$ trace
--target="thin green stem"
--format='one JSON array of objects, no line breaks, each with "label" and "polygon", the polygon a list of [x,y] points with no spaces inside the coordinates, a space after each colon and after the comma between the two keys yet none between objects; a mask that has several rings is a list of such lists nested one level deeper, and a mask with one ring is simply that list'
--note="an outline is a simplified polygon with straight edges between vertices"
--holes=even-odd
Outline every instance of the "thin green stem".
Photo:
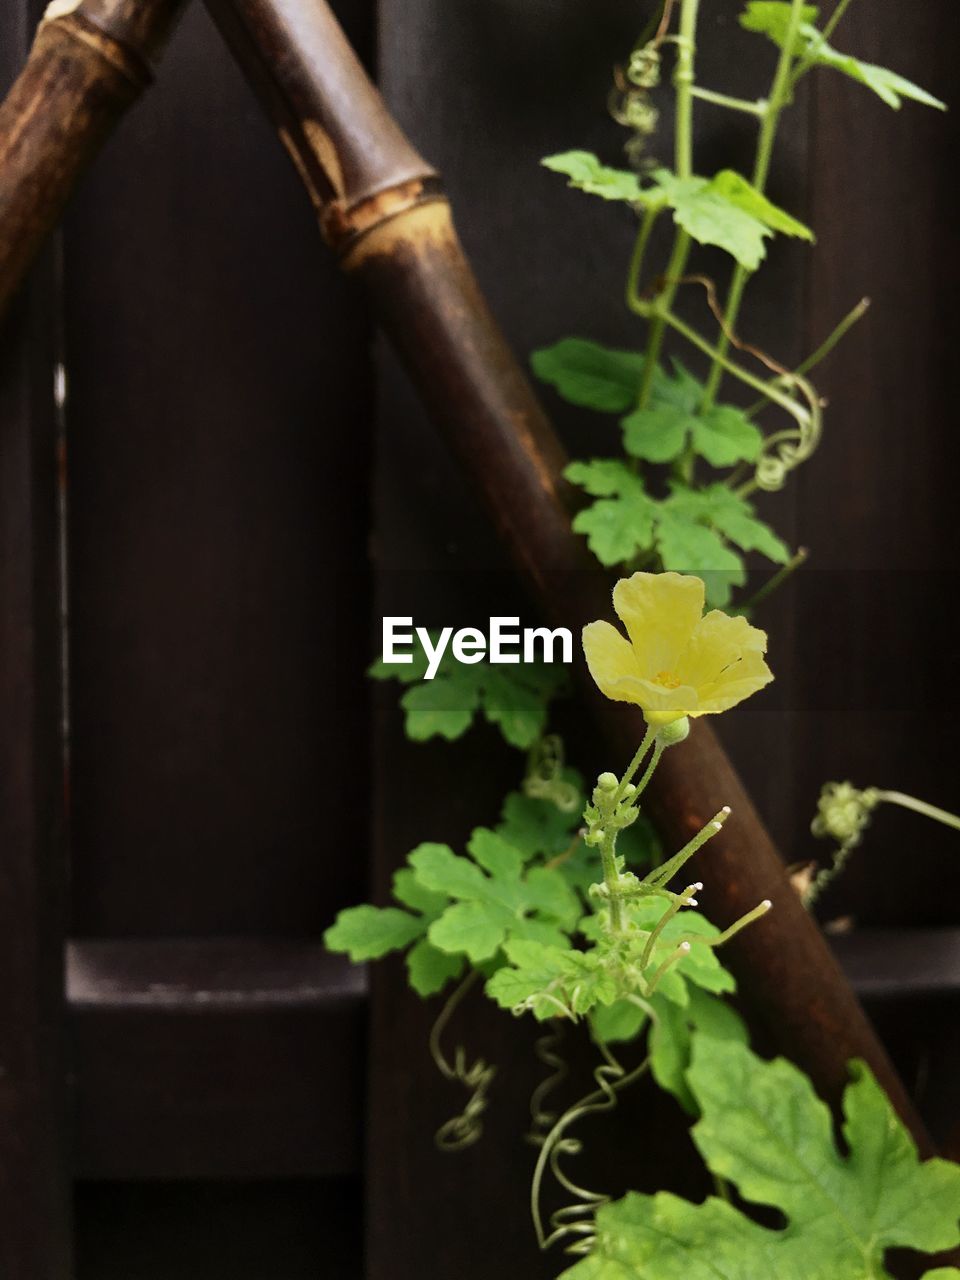
[{"label": "thin green stem", "polygon": [[[759,132],[752,182],[755,188],[762,193],[766,186],[781,114],[790,100],[792,92],[791,75],[795,50],[803,15],[803,0],[791,0],[791,10],[784,39]],[[730,345],[729,334],[733,332],[738,318],[745,288],[753,272],[739,264],[732,278],[717,346],[720,355],[726,355]],[[705,413],[714,403],[723,379],[724,367],[721,359],[715,359],[708,374],[701,408]]]},{"label": "thin green stem", "polygon": [[615,850],[617,831],[612,829],[605,831],[600,847],[601,858],[604,881],[608,894],[611,933],[618,934],[623,930],[623,912]]},{"label": "thin green stem", "polygon": [[709,103],[762,118],[765,113],[767,104],[764,100],[750,100],[732,96],[694,85],[691,90],[692,95],[696,98]]},{"label": "thin green stem", "polygon": [[[676,38],[677,61],[673,79],[676,97],[675,150],[674,166],[677,176],[683,180],[693,175],[693,90],[695,78],[695,42],[699,0],[681,0],[679,33]],[[665,336],[665,323],[659,314],[654,313],[650,323],[643,371],[637,401],[638,408],[646,408],[649,402]],[[680,279],[684,273],[691,248],[691,239],[686,232],[678,227],[666,271],[666,281],[662,297],[666,310],[671,307]],[[628,289],[628,305],[632,306],[636,293]]]},{"label": "thin green stem", "polygon": [[655,742],[651,758],[645,771],[637,785],[636,791],[631,802],[635,806],[648,785],[665,749],[665,745],[659,740]]},{"label": "thin green stem", "polygon": [[667,861],[647,874],[642,883],[654,889],[662,889],[699,850],[705,843],[719,832],[730,813],[729,807],[725,806],[676,854]]},{"label": "thin green stem", "polygon": [[656,206],[648,206],[644,213],[636,239],[629,266],[626,287],[626,297],[628,308],[632,298],[638,296],[643,264],[648,243],[657,218],[661,210]]},{"label": "thin green stem", "polygon": [[611,809],[615,809],[622,798],[626,787],[632,780],[647,753],[653,745],[657,734],[656,727],[647,725],[647,730],[643,739],[622,778],[610,802]]},{"label": "thin green stem", "polygon": [[651,958],[655,947],[667,924],[685,907],[694,903],[694,895],[701,887],[699,883],[690,886],[669,905],[650,933],[640,959],[640,966],[641,970],[645,969]]},{"label": "thin green stem", "polygon": [[692,344],[719,363],[724,370],[736,377],[746,385],[768,396],[770,400],[796,417],[797,405],[789,396],[780,392],[729,358],[695,330],[671,312],[662,312],[663,318],[666,324],[673,328]]},{"label": "thin green stem", "polygon": [[[840,0],[840,1],[830,18],[822,30],[822,37],[824,41],[828,41],[843,17],[852,0]],[[791,89],[795,87],[798,82],[802,77],[816,62],[816,57],[808,53],[800,58],[791,75]]]},{"label": "thin green stem", "polygon": [[954,814],[899,791],[890,791],[877,789],[873,793],[878,801],[895,805],[912,811],[960,831],[960,816]]},{"label": "thin green stem", "polygon": [[[795,374],[804,375],[822,362],[831,352],[853,326],[865,315],[871,304],[870,298],[865,297],[859,301],[831,332],[821,345],[794,370]],[[748,416],[753,416],[769,402],[770,397],[766,394],[745,411]]]},{"label": "thin green stem", "polygon": [[823,29],[823,35],[825,39],[829,39],[844,15],[852,0],[840,0],[840,1],[830,18]]},{"label": "thin green stem", "polygon": [[776,591],[808,558],[808,552],[806,548],[799,548],[787,564],[781,566],[779,570],[754,594],[746,604],[740,607],[744,612],[748,612]]}]

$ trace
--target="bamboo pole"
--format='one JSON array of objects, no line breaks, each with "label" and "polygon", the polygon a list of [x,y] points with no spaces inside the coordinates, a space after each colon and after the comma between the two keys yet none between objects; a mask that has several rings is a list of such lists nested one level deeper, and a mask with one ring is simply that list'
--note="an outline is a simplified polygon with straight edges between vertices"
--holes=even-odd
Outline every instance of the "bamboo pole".
[{"label": "bamboo pole", "polygon": [[[570,528],[570,497],[562,477],[564,453],[493,318],[459,244],[440,181],[394,123],[326,4],[287,0],[206,0],[213,14],[264,103],[315,204],[324,234],[348,270],[366,285],[379,316],[439,427],[478,487],[501,536],[549,621],[575,627],[611,613],[609,585]],[[710,882],[711,915],[724,927],[768,896],[776,905],[769,917],[739,935],[726,953],[746,997],[766,1023],[779,1047],[809,1072],[819,1092],[836,1104],[847,1079],[847,1062],[856,1057],[866,1059],[925,1153],[932,1147],[922,1122],[820,931],[789,884],[782,859],[712,730],[699,721],[686,744],[667,752],[650,788],[650,809],[669,847],[682,844],[726,803],[735,814],[714,839],[700,877]],[[606,734],[611,760],[629,758],[643,734],[640,715],[602,699],[586,680],[583,692]]]},{"label": "bamboo pole", "polygon": [[1,315],[45,240],[59,221],[72,190],[116,122],[152,80],[152,66],[182,6],[182,0],[56,0],[41,23],[27,63],[0,108],[0,311]]}]

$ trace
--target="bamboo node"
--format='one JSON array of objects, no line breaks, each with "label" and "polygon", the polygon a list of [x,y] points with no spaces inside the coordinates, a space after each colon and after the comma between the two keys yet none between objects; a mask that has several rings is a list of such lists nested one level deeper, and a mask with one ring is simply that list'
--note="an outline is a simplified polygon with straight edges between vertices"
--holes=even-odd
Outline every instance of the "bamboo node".
[{"label": "bamboo node", "polygon": [[320,223],[325,240],[338,254],[345,255],[360,238],[392,219],[417,207],[434,202],[447,202],[441,181],[436,175],[409,179],[350,205],[340,200],[331,201],[321,212]]}]

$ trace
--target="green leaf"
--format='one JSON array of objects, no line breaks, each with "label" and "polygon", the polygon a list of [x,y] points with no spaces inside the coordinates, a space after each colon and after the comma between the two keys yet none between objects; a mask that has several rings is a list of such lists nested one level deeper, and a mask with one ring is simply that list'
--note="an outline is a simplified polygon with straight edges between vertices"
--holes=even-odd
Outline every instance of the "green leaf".
[{"label": "green leaf", "polygon": [[773,231],[812,242],[815,238],[811,229],[771,201],[738,172],[728,169],[717,173],[710,183],[711,190],[757,219]]},{"label": "green leaf", "polygon": [[428,660],[425,652],[422,646],[410,653],[411,661],[405,664],[385,663],[381,656],[368,667],[367,674],[370,678],[380,681],[395,680],[402,684],[411,684],[424,679],[428,666]]},{"label": "green leaf", "polygon": [[380,908],[369,905],[360,905],[340,912],[334,924],[327,929],[323,937],[324,944],[330,951],[347,953],[354,963],[380,958],[392,951],[404,948],[423,933],[425,925],[422,919],[394,907]]},{"label": "green leaf", "polygon": [[546,867],[534,867],[528,873],[526,879],[530,905],[539,912],[558,921],[564,927],[572,930],[576,925],[581,915],[581,906],[576,896],[560,870]]},{"label": "green leaf", "polygon": [[393,895],[396,900],[413,910],[432,919],[441,913],[448,903],[448,896],[425,888],[417,879],[413,870],[407,866],[394,873],[392,888]]},{"label": "green leaf", "polygon": [[800,31],[807,43],[805,52],[815,65],[825,66],[837,70],[872,90],[890,107],[897,109],[901,107],[903,97],[940,110],[946,110],[946,104],[904,77],[892,71],[835,50],[813,26],[803,26]]},{"label": "green leaf", "polygon": [[718,483],[696,491],[676,484],[667,503],[674,512],[709,524],[729,541],[744,551],[756,550],[775,563],[784,564],[791,558],[789,549],[764,522],[758,518],[752,505],[724,485]]},{"label": "green leaf", "polygon": [[462,736],[471,725],[475,712],[480,704],[480,690],[476,680],[474,667],[462,667],[463,678],[459,678],[451,672],[445,679],[438,675],[432,680],[411,686],[401,698],[400,704],[406,713],[405,732],[411,740],[421,742],[436,736],[452,741]]},{"label": "green leaf", "polygon": [[553,690],[545,696],[543,688],[537,688],[523,679],[525,666],[505,669],[489,665],[484,671],[482,700],[484,716],[489,722],[498,726],[506,742],[522,750],[529,749],[542,735],[546,726],[549,699],[566,678],[562,667],[548,667],[544,669],[556,674]]},{"label": "green leaf", "polygon": [[433,946],[447,953],[465,953],[474,964],[493,957],[504,942],[507,932],[507,924],[502,910],[484,901],[464,901],[453,904],[429,928],[428,937]]},{"label": "green leaf", "polygon": [[635,203],[641,199],[641,191],[637,175],[629,171],[611,168],[602,164],[594,153],[578,150],[568,152],[544,158],[541,163],[550,170],[567,176],[570,180],[569,185],[588,194],[596,195],[607,200]]},{"label": "green leaf", "polygon": [[438,993],[451,981],[459,977],[464,969],[463,955],[452,955],[437,949],[428,939],[424,938],[415,945],[408,953],[406,961],[410,985],[422,998]]},{"label": "green leaf", "polygon": [[625,450],[633,456],[653,463],[663,463],[674,460],[683,450],[691,425],[696,421],[684,409],[666,404],[647,409],[636,409],[622,420]]},{"label": "green leaf", "polygon": [[411,853],[408,861],[420,884],[430,891],[455,899],[429,926],[428,937],[431,945],[448,954],[465,953],[475,965],[492,957],[513,938],[525,938],[551,945],[566,945],[565,932],[575,928],[580,908],[559,871],[537,866],[524,873],[524,855],[497,832],[480,827],[472,833],[468,846],[469,858],[459,857],[445,845],[423,844]]},{"label": "green leaf", "polygon": [[480,868],[474,863],[453,853],[449,846],[426,841],[420,845],[407,857],[419,883],[428,889],[458,899],[472,899],[485,894],[486,878]]},{"label": "green leaf", "polygon": [[756,270],[765,255],[763,239],[773,233],[759,220],[711,189],[707,179],[696,177],[680,179],[663,172],[661,183],[668,194],[668,201],[673,210],[676,223],[700,244],[717,246],[729,253],[742,265],[750,270]]},{"label": "green leaf", "polygon": [[465,733],[478,713],[497,726],[507,744],[527,751],[545,731],[550,701],[565,688],[568,676],[564,665],[539,662],[502,666],[484,662],[467,665],[458,662],[449,646],[444,652],[434,678],[429,681],[423,680],[428,664],[422,648],[418,646],[411,665],[384,664],[380,659],[370,667],[369,674],[376,679],[394,678],[409,686],[399,702],[405,713],[405,732],[412,741],[424,741],[434,737],[456,740]]},{"label": "green leaf", "polygon": [[657,524],[657,542],[665,570],[702,575],[707,572],[718,571],[730,575],[731,581],[740,586],[745,579],[742,559],[726,545],[715,531],[697,522],[667,502],[662,505]]},{"label": "green leaf", "polygon": [[523,868],[524,859],[521,853],[500,834],[486,828],[476,828],[472,834],[467,846],[468,852],[480,865],[494,877],[500,877],[514,880],[519,878]]},{"label": "green leaf", "polygon": [[684,410],[690,414],[694,414],[702,401],[705,389],[703,383],[688,371],[679,359],[674,357],[671,362],[674,373],[668,374],[661,370],[660,375],[653,385],[651,399],[654,405],[668,405]]},{"label": "green leaf", "polygon": [[615,565],[630,560],[634,555],[651,545],[657,504],[645,493],[642,481],[621,462],[603,459],[571,463],[565,470],[565,477],[594,495],[611,494],[577,514],[573,522],[574,531],[586,535],[589,547],[600,562],[606,565]]},{"label": "green leaf", "polygon": [[563,398],[574,405],[610,413],[622,413],[636,401],[643,373],[644,359],[642,355],[632,352],[611,349],[591,341],[577,338],[567,338],[552,346],[536,351],[531,358],[531,365],[538,378],[555,388]]},{"label": "green leaf", "polygon": [[876,1280],[889,1274],[882,1265],[885,1251],[896,1246],[937,1253],[960,1242],[960,1167],[939,1159],[918,1162],[915,1146],[867,1067],[853,1063],[854,1082],[846,1090],[844,1135],[850,1155],[838,1152],[829,1111],[816,1096],[808,1079],[783,1059],[765,1062],[736,1040],[722,1041],[696,1034],[688,1081],[702,1115],[692,1134],[711,1171],[733,1183],[744,1200],[781,1211],[788,1221],[782,1230],[761,1227],[731,1205],[712,1198],[699,1206],[665,1193],[650,1197],[633,1193],[597,1212],[597,1247],[588,1259],[564,1273],[564,1280],[753,1280],[767,1276],[783,1280]]},{"label": "green leaf", "polygon": [[715,467],[729,467],[741,460],[752,461],[758,457],[763,443],[763,435],[741,410],[729,405],[718,405],[711,408],[707,413],[692,420],[692,440],[695,451]]},{"label": "green leaf", "polygon": [[694,1033],[698,1032],[714,1039],[732,1040],[745,1045],[750,1041],[746,1027],[734,1009],[721,998],[696,986],[690,986],[688,1004],[683,1007],[654,996],[652,1001],[659,1016],[650,1037],[651,1071],[659,1086],[673,1095],[689,1114],[697,1115],[697,1105],[686,1079],[691,1061]]},{"label": "green leaf", "polygon": [[486,993],[501,1007],[515,1011],[525,1007],[539,1022],[558,1016],[577,1017],[596,1005],[610,1003],[616,996],[615,980],[604,966],[598,953],[567,950],[526,941],[513,941],[506,944],[505,951],[510,964],[499,970],[486,982]]},{"label": "green leaf", "polygon": [[569,811],[560,810],[552,801],[529,796],[522,792],[512,792],[505,799],[501,813],[501,821],[495,831],[523,854],[527,860],[540,856],[551,859],[568,851],[580,824],[584,800],[581,777],[572,770],[564,770],[564,778],[574,784],[580,792],[578,803]]},{"label": "green leaf", "polygon": [[[941,110],[946,110],[946,104],[899,74],[840,52],[833,48],[814,24],[818,16],[817,7],[804,5],[797,52],[805,63],[836,69],[869,88],[893,109],[899,109],[904,97]],[[746,30],[766,35],[782,49],[787,37],[791,6],[783,0],[751,0],[739,21]]]},{"label": "green leaf", "polygon": [[809,239],[814,238],[808,228],[768,200],[743,177],[732,170],[723,170],[712,179],[700,177],[679,178],[668,170],[659,168],[654,175],[657,188],[673,211],[675,220],[697,243],[721,247],[749,270],[756,270],[765,255],[764,240],[776,231]]},{"label": "green leaf", "polygon": [[634,1040],[648,1021],[648,1015],[642,1007],[624,998],[616,1000],[608,1006],[598,1006],[591,1015],[591,1024],[595,1039],[605,1043],[626,1043]]},{"label": "green leaf", "polygon": [[960,1269],[949,1267],[935,1269],[927,1272],[921,1278],[921,1280],[960,1280]]},{"label": "green leaf", "polygon": [[[749,31],[767,35],[781,46],[785,42],[790,22],[792,6],[789,0],[751,0],[739,20],[742,27]],[[819,8],[813,5],[802,5],[801,19],[802,23],[815,23],[819,16]]]}]

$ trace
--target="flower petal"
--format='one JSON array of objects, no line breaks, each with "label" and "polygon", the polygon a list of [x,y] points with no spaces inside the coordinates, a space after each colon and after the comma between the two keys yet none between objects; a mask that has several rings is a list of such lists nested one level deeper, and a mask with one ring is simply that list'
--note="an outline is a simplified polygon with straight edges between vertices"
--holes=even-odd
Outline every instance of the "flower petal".
[{"label": "flower petal", "polygon": [[747,653],[766,653],[767,636],[763,631],[750,625],[744,617],[730,617],[717,609],[709,613],[697,623],[689,642],[676,667],[676,677],[702,691],[720,679],[723,672]]},{"label": "flower petal", "polygon": [[759,690],[772,681],[774,677],[766,663],[761,652],[750,650],[738,661],[727,667],[716,681],[698,690],[700,697],[698,710],[690,714],[697,715],[718,713],[735,705]]},{"label": "flower petal", "polygon": [[638,665],[643,677],[654,678],[661,672],[674,670],[700,619],[704,602],[704,584],[700,578],[669,572],[654,574],[638,572],[616,584],[613,594],[615,610],[625,625],[637,657]]},{"label": "flower petal", "polygon": [[612,700],[628,702],[640,707],[648,723],[654,725],[666,724],[686,714],[697,714],[698,699],[696,690],[689,686],[667,688],[645,679],[640,671],[634,649],[616,628],[604,621],[590,623],[583,631],[583,648],[591,675],[603,694]]},{"label": "flower petal", "polygon": [[619,690],[624,680],[639,679],[640,673],[636,656],[632,647],[625,637],[612,625],[604,621],[596,621],[583,628],[582,639],[584,653],[592,678],[605,696],[617,700],[627,700]]}]

